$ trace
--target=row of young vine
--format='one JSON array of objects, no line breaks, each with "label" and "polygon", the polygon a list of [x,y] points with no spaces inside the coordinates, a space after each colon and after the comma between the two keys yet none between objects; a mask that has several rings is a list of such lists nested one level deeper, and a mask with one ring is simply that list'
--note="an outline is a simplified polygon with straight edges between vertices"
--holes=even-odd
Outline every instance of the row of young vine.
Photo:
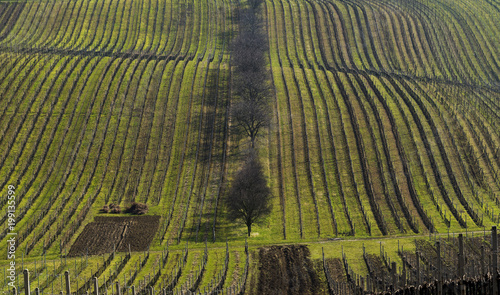
[{"label": "row of young vine", "polygon": [[[19,293],[24,290],[23,276],[21,268],[28,269],[32,293],[36,287],[41,294],[48,293],[67,288],[63,279],[67,271],[71,279],[70,290],[72,294],[83,294],[94,291],[96,284],[100,293],[115,292],[119,289],[122,294],[131,292],[132,285],[137,294],[150,294],[149,292],[161,294],[175,294],[188,291],[194,294],[217,294],[222,293],[243,294],[246,284],[250,257],[247,244],[243,249],[236,249],[226,244],[225,251],[211,250],[205,246],[203,251],[189,249],[188,245],[181,251],[171,251],[167,246],[163,251],[155,252],[146,251],[142,253],[122,253],[114,252],[100,256],[91,256],[69,257],[62,255],[59,260],[47,260],[45,256],[35,259],[23,260],[19,266],[16,287]],[[1,288],[5,291],[9,290],[5,276]]]},{"label": "row of young vine", "polygon": [[[158,244],[185,239],[205,240],[210,235],[215,241],[228,149],[228,86],[230,78],[228,44],[232,29],[233,4],[226,1],[151,1],[106,1],[47,1],[2,5],[16,17],[2,14],[2,22],[13,26],[2,31],[1,47],[2,79],[0,83],[2,121],[0,125],[2,151],[0,156],[2,185],[14,184],[18,193],[16,221],[19,231],[19,246],[28,254],[61,253],[70,246],[76,237],[104,204],[117,203],[124,207],[131,202],[140,201],[170,213],[163,215]],[[7,230],[0,233],[4,244]],[[2,213],[2,224],[8,216]]]},{"label": "row of young vine", "polygon": [[[452,4],[442,0],[430,7],[428,2],[346,1],[313,1],[299,2],[267,1],[267,14],[269,26],[271,64],[277,97],[275,108],[277,135],[269,138],[278,146],[276,167],[280,168],[275,181],[301,185],[275,186],[280,202],[286,236],[326,236],[352,234],[382,234],[429,231],[443,231],[451,227],[461,228],[494,223],[498,221],[498,159],[494,141],[498,139],[497,118],[491,111],[498,106],[491,97],[498,97],[495,49],[489,46],[494,37],[485,33],[483,23],[491,19],[479,20],[475,12],[485,8],[469,3]],[[303,234],[302,224],[316,224],[315,230]],[[458,5],[468,6],[469,11],[456,9]],[[318,213],[318,208],[333,208],[328,211]],[[485,72],[476,70],[484,64]]]}]

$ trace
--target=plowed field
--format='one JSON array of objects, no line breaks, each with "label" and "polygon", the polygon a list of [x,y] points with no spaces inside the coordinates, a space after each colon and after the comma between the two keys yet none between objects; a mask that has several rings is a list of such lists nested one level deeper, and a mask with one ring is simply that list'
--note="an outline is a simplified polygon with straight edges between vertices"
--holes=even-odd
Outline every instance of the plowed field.
[{"label": "plowed field", "polygon": [[94,222],[88,224],[72,246],[68,255],[71,256],[83,255],[88,252],[89,255],[97,255],[113,251],[116,246],[116,251],[128,251],[129,247],[131,251],[143,251],[147,249],[153,238],[157,230],[160,216],[137,216],[135,217],[96,217]]},{"label": "plowed field", "polygon": [[317,294],[319,284],[318,277],[309,258],[310,254],[309,249],[303,245],[290,245],[288,246],[274,246],[261,248],[259,253],[260,259],[260,264],[259,269],[260,273],[258,290],[258,294]]}]

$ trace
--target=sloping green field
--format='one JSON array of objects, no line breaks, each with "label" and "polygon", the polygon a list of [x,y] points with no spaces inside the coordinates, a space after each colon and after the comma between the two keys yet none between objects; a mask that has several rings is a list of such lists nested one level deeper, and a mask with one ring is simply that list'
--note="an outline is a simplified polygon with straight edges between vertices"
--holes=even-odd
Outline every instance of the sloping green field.
[{"label": "sloping green field", "polygon": [[281,199],[283,234],[296,237],[326,237],[336,235],[379,235],[434,231],[443,232],[448,227],[454,229],[487,225],[498,222],[498,107],[498,46],[498,24],[495,19],[497,4],[462,1],[427,2],[383,1],[275,1],[266,4],[271,63],[276,91],[275,116],[276,130],[270,133],[269,155],[271,171],[281,171],[272,181]]},{"label": "sloping green field", "polygon": [[[65,253],[105,204],[119,204],[123,208],[135,201],[149,204],[149,214],[161,215],[159,230],[151,246],[156,252],[146,259],[134,254],[121,268],[108,266],[97,276],[110,278],[114,270],[119,279],[128,281],[130,269],[138,273],[129,283],[136,284],[148,275],[167,268],[153,285],[163,287],[161,278],[177,268],[185,270],[172,288],[236,288],[243,280],[248,261],[244,248],[246,226],[227,223],[222,199],[251,142],[231,129],[232,78],[230,41],[238,32],[239,9],[246,3],[221,0],[70,0],[39,0],[35,1],[0,1],[0,196],[0,254],[7,250],[9,184],[15,186],[16,208],[17,256],[33,257]],[[357,238],[469,231],[498,224],[500,215],[500,2],[493,0],[382,0],[337,1],[327,0],[263,1],[260,11],[269,42],[268,62],[273,84],[272,121],[256,142],[273,195],[273,212],[262,225],[256,226],[249,246],[279,243],[320,242],[332,238]],[[83,266],[54,265],[54,273],[75,267],[82,275],[80,286],[98,269],[96,260]],[[185,243],[201,243],[207,240],[211,249],[205,257],[202,243],[181,262]],[[40,284],[48,288],[55,280],[50,273],[41,272]],[[169,244],[176,252],[163,261],[160,254]],[[313,248],[313,258],[319,258],[319,249]],[[232,248],[224,252],[226,238]],[[110,265],[124,263],[114,257]],[[341,257],[338,251],[326,255]],[[248,257],[255,263],[255,252]],[[146,261],[141,269],[134,265]]]}]

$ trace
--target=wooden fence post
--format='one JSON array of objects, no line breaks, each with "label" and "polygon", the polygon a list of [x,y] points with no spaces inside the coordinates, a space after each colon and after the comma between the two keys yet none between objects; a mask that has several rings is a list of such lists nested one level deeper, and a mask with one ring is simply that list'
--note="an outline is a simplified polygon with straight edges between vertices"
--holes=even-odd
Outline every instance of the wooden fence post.
[{"label": "wooden fence post", "polygon": [[403,267],[401,279],[401,286],[406,286],[407,284],[407,282],[406,277],[407,279],[406,272],[406,265],[404,261],[403,262]]},{"label": "wooden fence post", "polygon": [[36,295],[40,295],[39,288],[37,288],[39,287],[35,288],[35,293]]},{"label": "wooden fence post", "polygon": [[420,285],[421,284],[420,267],[420,255],[419,251],[416,251],[416,260],[417,276],[417,285]]},{"label": "wooden fence post", "polygon": [[396,271],[397,265],[396,267],[396,262],[392,262],[391,277],[392,275],[392,283],[391,292],[394,292],[396,289],[397,280],[396,279]]},{"label": "wooden fence post", "polygon": [[94,284],[95,295],[99,295],[99,290],[98,279],[99,278],[95,277],[93,278]]},{"label": "wooden fence post", "polygon": [[442,295],[443,294],[442,285],[442,271],[441,252],[441,246],[439,241],[436,242],[437,259],[438,257],[437,266],[437,276],[438,286],[437,284],[438,290],[437,289],[438,295]]},{"label": "wooden fence post", "polygon": [[70,284],[69,271],[66,270],[65,273],[66,289],[66,293],[67,295],[71,295]]},{"label": "wooden fence post", "polygon": [[25,295],[30,295],[30,288],[29,273],[28,269],[24,269],[23,273],[24,277],[24,283]]},{"label": "wooden fence post", "polygon": [[496,226],[492,226],[492,264],[493,270],[492,268],[493,274],[493,278],[492,276],[493,284],[493,295],[498,295],[498,262],[497,257],[498,245],[498,241],[497,230]]},{"label": "wooden fence post", "polygon": [[136,295],[135,288],[135,286],[131,286],[132,290],[132,295]]},{"label": "wooden fence post", "polygon": [[459,244],[458,263],[458,276],[462,281],[464,274],[464,264],[465,266],[464,259],[464,251],[463,238],[463,234],[459,234],[458,239]]},{"label": "wooden fence post", "polygon": [[486,273],[485,268],[485,252],[484,245],[481,245],[481,276],[485,274]]},{"label": "wooden fence post", "polygon": [[459,289],[460,295],[465,295],[466,293],[466,287],[463,280],[464,279],[464,275],[465,259],[464,252],[463,235],[459,233],[458,240],[459,247],[458,260],[458,276],[460,281],[459,282]]}]

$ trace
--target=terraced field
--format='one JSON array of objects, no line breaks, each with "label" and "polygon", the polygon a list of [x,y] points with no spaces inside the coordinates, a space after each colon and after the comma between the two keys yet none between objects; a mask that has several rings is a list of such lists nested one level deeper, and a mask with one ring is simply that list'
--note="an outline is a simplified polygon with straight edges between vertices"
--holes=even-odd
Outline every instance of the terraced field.
[{"label": "terraced field", "polygon": [[[250,267],[249,280],[258,280],[257,267],[242,247],[246,226],[227,223],[222,199],[251,142],[231,129],[232,75],[230,42],[238,32],[239,11],[246,2],[218,0],[201,1],[193,0],[38,0],[34,1],[0,1],[0,194],[7,197],[9,184],[15,186],[17,247],[26,257],[55,256],[67,252],[85,226],[95,218],[104,204],[115,203],[124,208],[134,201],[148,203],[150,214],[161,216],[159,228],[151,246],[151,256],[122,255],[98,266],[88,262],[77,270],[83,277],[77,290],[95,273],[102,283],[119,278],[137,286],[151,272],[151,280],[141,286],[216,290],[232,287],[242,291]],[[256,142],[273,195],[273,212],[262,225],[255,226],[249,245],[304,241],[319,242],[330,238],[409,235],[481,229],[500,222],[500,22],[500,3],[495,1],[445,0],[359,0],[270,0],[262,2],[259,13],[268,37],[272,120]],[[55,260],[53,270],[42,266],[40,284],[48,289],[69,266]],[[7,249],[7,198],[0,198],[0,249]],[[206,242],[217,246],[205,252],[180,251],[184,244]],[[175,257],[159,257],[168,245],[179,245]],[[226,239],[240,250],[220,252]],[[326,255],[340,257],[339,252]]]}]

